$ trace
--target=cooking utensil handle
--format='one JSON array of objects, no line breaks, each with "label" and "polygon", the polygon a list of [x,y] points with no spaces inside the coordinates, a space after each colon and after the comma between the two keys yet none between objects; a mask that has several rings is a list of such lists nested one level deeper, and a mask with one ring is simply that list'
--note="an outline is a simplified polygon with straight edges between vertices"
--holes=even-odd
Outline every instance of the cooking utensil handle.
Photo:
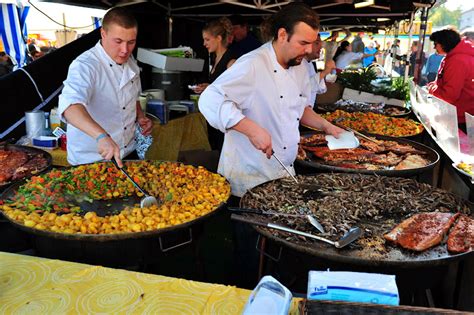
[{"label": "cooking utensil handle", "polygon": [[231,217],[232,220],[238,221],[249,224],[257,225],[267,227],[267,223],[260,222],[240,215],[234,214],[232,214]]},{"label": "cooking utensil handle", "polygon": [[120,168],[114,156],[111,160],[112,162],[118,170],[119,170],[129,179],[140,192],[146,196],[150,195],[144,191],[133,179],[123,168]]},{"label": "cooking utensil handle", "polygon": [[239,213],[247,213],[260,214],[264,214],[264,212],[262,210],[258,209],[245,208],[233,207],[227,207],[229,211]]},{"label": "cooking utensil handle", "polygon": [[283,226],[271,223],[269,223],[265,226],[271,228],[283,231],[290,233],[299,235],[317,240],[325,242],[334,246],[335,246],[335,242],[332,241],[325,238],[314,235],[304,232],[296,230]]},{"label": "cooking utensil handle", "polygon": [[332,241],[325,238],[324,238],[307,233],[289,228],[279,225],[271,223],[265,223],[254,220],[249,218],[234,214],[232,214],[231,219],[242,222],[250,224],[262,226],[282,231],[286,232],[303,236],[317,240],[325,242],[334,246],[335,246],[335,242]]},{"label": "cooking utensil handle", "polygon": [[299,184],[298,180],[295,177],[290,171],[284,164],[277,156],[273,150],[272,151],[272,155],[285,170],[296,183],[297,184]]}]

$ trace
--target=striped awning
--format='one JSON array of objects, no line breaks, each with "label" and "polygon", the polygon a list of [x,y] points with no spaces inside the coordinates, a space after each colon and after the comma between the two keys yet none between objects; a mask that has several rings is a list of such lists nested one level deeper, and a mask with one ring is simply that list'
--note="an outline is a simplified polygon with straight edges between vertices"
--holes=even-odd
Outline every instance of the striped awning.
[{"label": "striped awning", "polygon": [[15,63],[16,68],[23,67],[26,63],[26,49],[27,51],[26,43],[27,33],[26,20],[29,10],[29,6],[25,5],[22,1],[0,1],[0,35],[5,51]]}]

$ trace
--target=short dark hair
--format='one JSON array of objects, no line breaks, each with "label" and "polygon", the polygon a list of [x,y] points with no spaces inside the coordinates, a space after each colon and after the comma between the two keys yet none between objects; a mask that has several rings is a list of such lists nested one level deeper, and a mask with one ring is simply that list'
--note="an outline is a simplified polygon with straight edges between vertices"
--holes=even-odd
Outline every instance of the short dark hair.
[{"label": "short dark hair", "polygon": [[458,32],[454,30],[450,29],[445,29],[431,33],[430,40],[441,45],[443,49],[446,53],[449,53],[461,40],[461,38]]},{"label": "short dark hair", "polygon": [[278,37],[278,31],[280,28],[284,28],[288,34],[290,38],[294,31],[294,26],[300,22],[305,23],[314,29],[319,29],[320,25],[318,16],[315,11],[311,9],[312,8],[303,3],[292,3],[287,5],[281,10],[276,13],[275,14],[272,19],[273,23],[271,29],[273,36],[275,41]]},{"label": "short dark hair", "polygon": [[102,24],[103,29],[107,31],[111,24],[115,24],[126,29],[137,28],[137,21],[130,11],[122,7],[116,7],[109,10],[105,15],[103,19]]}]

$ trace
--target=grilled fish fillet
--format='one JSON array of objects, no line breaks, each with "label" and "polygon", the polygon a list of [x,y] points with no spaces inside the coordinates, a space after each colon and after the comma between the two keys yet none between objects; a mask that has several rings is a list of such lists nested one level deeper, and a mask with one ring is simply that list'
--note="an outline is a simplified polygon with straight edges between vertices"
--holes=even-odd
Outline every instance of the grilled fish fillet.
[{"label": "grilled fish fillet", "polygon": [[423,251],[439,244],[440,244],[444,236],[460,214],[433,212],[416,214],[400,223],[390,232],[383,236],[386,240],[399,245],[404,248],[416,251]]},{"label": "grilled fish fillet", "polygon": [[462,214],[459,219],[452,229],[448,236],[447,247],[448,251],[452,253],[461,253],[469,251],[474,249],[474,220]]}]

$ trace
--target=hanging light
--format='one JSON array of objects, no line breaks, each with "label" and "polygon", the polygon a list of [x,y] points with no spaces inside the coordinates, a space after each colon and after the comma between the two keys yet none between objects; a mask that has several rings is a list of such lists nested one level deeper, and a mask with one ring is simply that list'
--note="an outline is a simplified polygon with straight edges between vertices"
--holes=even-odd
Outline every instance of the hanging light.
[{"label": "hanging light", "polygon": [[354,2],[354,6],[356,9],[359,8],[370,6],[374,5],[374,0],[355,0]]}]

